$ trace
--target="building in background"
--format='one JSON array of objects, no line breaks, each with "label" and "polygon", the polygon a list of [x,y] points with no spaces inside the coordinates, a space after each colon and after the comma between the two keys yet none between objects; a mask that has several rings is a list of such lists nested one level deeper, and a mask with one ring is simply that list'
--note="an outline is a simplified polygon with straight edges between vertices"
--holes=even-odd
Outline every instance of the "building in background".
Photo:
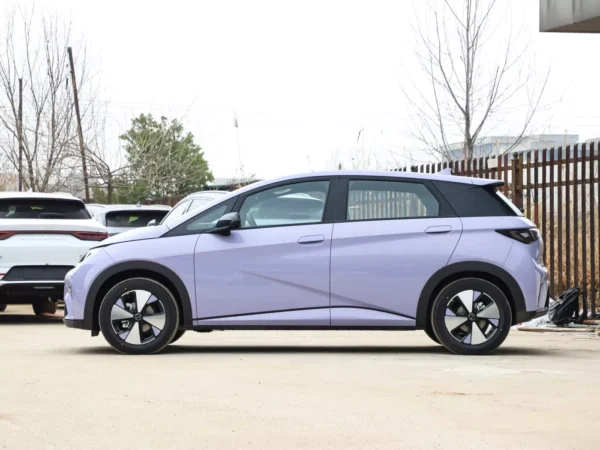
[{"label": "building in background", "polygon": [[[540,134],[525,136],[520,138],[517,136],[489,136],[478,141],[474,148],[473,155],[477,158],[482,157],[504,155],[508,150],[511,153],[516,153],[575,144],[579,139],[579,135],[575,134]],[[450,149],[449,153],[452,160],[462,160],[464,157],[464,145],[462,142],[449,145]]]},{"label": "building in background", "polygon": [[540,32],[599,33],[600,33],[600,0],[540,0]]},{"label": "building in background", "polygon": [[232,191],[238,188],[243,187],[262,180],[257,179],[253,177],[240,179],[236,177],[222,178],[217,177],[211,182],[207,182],[204,188],[207,190],[217,190]]}]

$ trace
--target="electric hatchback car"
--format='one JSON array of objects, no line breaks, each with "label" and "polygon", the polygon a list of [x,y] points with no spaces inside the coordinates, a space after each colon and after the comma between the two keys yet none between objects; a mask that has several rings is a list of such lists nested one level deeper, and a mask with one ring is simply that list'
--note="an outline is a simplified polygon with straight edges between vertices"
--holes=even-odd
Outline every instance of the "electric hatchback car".
[{"label": "electric hatchback car", "polygon": [[249,185],[158,226],[136,229],[105,240],[90,251],[65,277],[65,322],[68,327],[90,330],[95,337],[101,330],[108,343],[120,352],[134,354],[156,353],[181,337],[185,331],[276,329],[424,330],[434,340],[456,354],[488,354],[505,340],[511,325],[545,313],[548,303],[548,272],[542,263],[542,240],[534,224],[497,190],[502,181],[445,175],[396,172],[350,172],[338,171],[285,177]]}]

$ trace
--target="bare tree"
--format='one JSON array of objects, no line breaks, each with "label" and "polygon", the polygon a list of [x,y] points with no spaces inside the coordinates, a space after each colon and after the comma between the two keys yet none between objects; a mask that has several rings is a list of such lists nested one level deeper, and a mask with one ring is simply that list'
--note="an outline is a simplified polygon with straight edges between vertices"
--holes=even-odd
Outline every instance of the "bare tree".
[{"label": "bare tree", "polygon": [[[70,39],[70,25],[48,14],[37,15],[34,10],[14,9],[7,19],[0,40],[0,151],[14,172],[18,172],[18,79],[23,78],[23,188],[41,192],[65,190],[78,194],[82,186],[81,157],[77,149],[77,127],[74,113],[67,53],[66,49]],[[84,123],[84,134],[88,131],[96,118],[93,103],[96,94],[87,71],[85,48],[81,45],[77,48],[79,91],[85,91],[86,101],[82,108],[82,119]]]},{"label": "bare tree", "polygon": [[[415,27],[417,42],[415,51],[423,77],[416,80],[412,77],[408,87],[404,88],[405,95],[414,112],[414,127],[412,134],[425,148],[429,153],[440,159],[452,159],[461,149],[465,158],[472,158],[475,146],[481,141],[501,112],[507,112],[512,99],[523,103],[513,111],[522,121],[517,130],[513,144],[505,152],[509,151],[521,142],[524,136],[529,133],[533,118],[539,108],[549,78],[549,68],[540,81],[535,75],[532,63],[527,61],[528,42],[523,43],[522,33],[514,31],[511,20],[498,9],[507,3],[492,0],[426,0],[427,12],[425,17],[417,17]],[[463,143],[453,146],[454,139]]]}]

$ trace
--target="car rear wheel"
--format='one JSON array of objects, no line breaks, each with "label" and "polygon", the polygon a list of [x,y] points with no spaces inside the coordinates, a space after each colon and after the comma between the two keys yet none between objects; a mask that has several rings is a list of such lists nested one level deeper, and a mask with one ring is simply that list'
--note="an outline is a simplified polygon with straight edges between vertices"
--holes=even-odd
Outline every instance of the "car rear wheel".
[{"label": "car rear wheel", "polygon": [[35,314],[38,316],[45,314],[55,314],[58,306],[58,302],[56,301],[38,300],[40,301],[35,301],[32,305]]},{"label": "car rear wheel", "polygon": [[440,343],[449,350],[455,353],[469,355],[478,355],[491,353],[499,347],[506,338],[510,329],[512,318],[510,303],[500,288],[488,281],[477,278],[466,278],[451,283],[443,288],[434,301],[431,317],[431,326]]},{"label": "car rear wheel", "polygon": [[7,304],[0,304],[0,312],[4,312],[6,310],[7,306]]},{"label": "car rear wheel", "polygon": [[144,278],[133,278],[121,282],[114,286],[106,295],[102,301],[99,312],[99,320],[100,328],[107,342],[119,352],[129,354],[150,354],[159,352],[167,346],[174,338],[178,330],[179,318],[179,309],[173,294],[163,285],[155,280]]}]

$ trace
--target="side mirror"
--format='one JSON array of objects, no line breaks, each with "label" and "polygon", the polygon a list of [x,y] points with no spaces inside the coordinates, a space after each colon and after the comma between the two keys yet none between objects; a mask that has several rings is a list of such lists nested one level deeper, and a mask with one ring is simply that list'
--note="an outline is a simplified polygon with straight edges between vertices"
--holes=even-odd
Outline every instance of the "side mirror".
[{"label": "side mirror", "polygon": [[147,226],[156,226],[157,224],[157,223],[156,219],[152,219],[152,220],[148,222]]},{"label": "side mirror", "polygon": [[210,231],[212,233],[219,234],[225,236],[229,236],[232,230],[239,229],[241,226],[241,220],[240,216],[238,212],[233,212],[224,215],[218,220],[215,228]]}]

